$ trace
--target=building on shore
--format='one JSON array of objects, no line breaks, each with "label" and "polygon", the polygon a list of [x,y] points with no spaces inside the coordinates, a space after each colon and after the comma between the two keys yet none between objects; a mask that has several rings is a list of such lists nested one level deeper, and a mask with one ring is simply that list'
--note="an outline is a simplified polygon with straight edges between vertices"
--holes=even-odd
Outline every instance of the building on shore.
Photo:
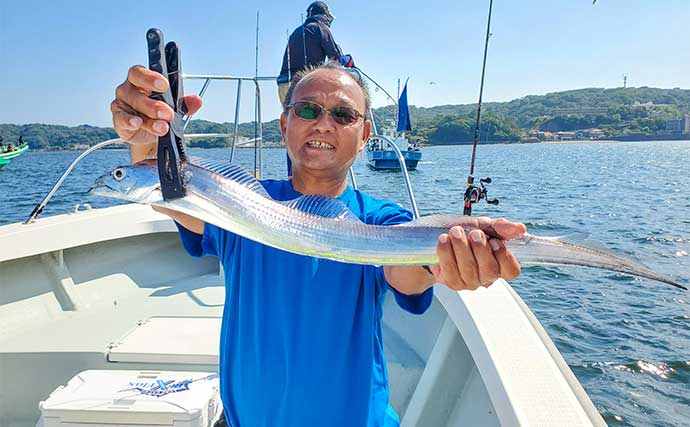
[{"label": "building on shore", "polygon": [[566,131],[558,131],[560,132],[555,132],[558,138],[556,139],[564,141],[569,140],[575,140],[576,138],[576,132]]},{"label": "building on shore", "polygon": [[528,137],[532,138],[536,138],[540,141],[552,141],[557,139],[557,137],[554,133],[533,129],[529,131],[528,132]]},{"label": "building on shore", "polygon": [[596,140],[605,139],[606,135],[604,131],[600,129],[595,128],[591,129],[580,130],[576,131],[575,134],[576,139],[581,140],[589,139],[590,140]]},{"label": "building on shore", "polygon": [[666,132],[673,134],[690,134],[690,114],[686,114],[681,117],[682,118],[671,120],[666,121]]},{"label": "building on shore", "polygon": [[539,141],[556,141],[563,140],[561,141],[572,140],[598,140],[605,139],[607,136],[603,130],[595,128],[587,129],[572,131],[562,131],[552,132],[542,131],[534,129],[529,131],[527,134],[529,139],[535,138]]}]

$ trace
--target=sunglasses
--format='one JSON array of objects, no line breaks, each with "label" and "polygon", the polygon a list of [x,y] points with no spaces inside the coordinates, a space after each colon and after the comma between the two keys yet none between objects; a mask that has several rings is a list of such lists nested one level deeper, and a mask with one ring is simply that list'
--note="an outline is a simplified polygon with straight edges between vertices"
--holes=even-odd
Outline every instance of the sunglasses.
[{"label": "sunglasses", "polygon": [[360,117],[364,118],[366,121],[366,116],[354,109],[346,106],[332,107],[334,108],[327,109],[318,104],[311,102],[296,102],[287,106],[287,109],[293,109],[296,116],[304,120],[317,120],[324,111],[328,112],[335,122],[343,126],[351,125],[357,122]]}]

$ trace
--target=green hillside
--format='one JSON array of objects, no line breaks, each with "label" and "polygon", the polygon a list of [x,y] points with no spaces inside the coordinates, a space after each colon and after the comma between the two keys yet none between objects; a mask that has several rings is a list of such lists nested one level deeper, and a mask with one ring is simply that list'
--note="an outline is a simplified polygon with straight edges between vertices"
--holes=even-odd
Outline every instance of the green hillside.
[{"label": "green hillside", "polygon": [[[690,114],[690,90],[641,87],[608,89],[590,88],[551,93],[544,95],[532,95],[506,102],[483,103],[482,122],[480,136],[481,142],[517,142],[525,139],[530,131],[567,132],[596,128],[601,130],[606,138],[637,138],[641,139],[666,138],[670,135],[666,130],[668,121],[680,119],[685,114]],[[426,108],[411,106],[410,111],[413,128],[411,137],[430,144],[468,143],[473,138],[476,109],[476,104],[444,105]],[[102,128],[86,125],[74,127],[42,124],[0,124],[0,134],[7,142],[16,141],[20,135],[35,149],[77,149],[116,137],[112,128]],[[233,133],[233,123],[218,123],[201,120],[193,120],[187,129],[187,133]],[[379,128],[388,126],[395,121],[395,109],[392,105],[373,110]],[[264,124],[263,132],[266,143],[277,143],[281,140],[278,120],[273,120]],[[195,139],[190,145],[200,147],[221,147],[231,144],[231,138]],[[239,136],[253,139],[255,131],[253,121],[239,124]],[[675,135],[682,138],[688,135]]]},{"label": "green hillside", "polygon": [[[482,126],[480,135],[482,140],[510,142],[524,138],[527,131],[533,129],[552,132],[597,128],[603,130],[607,136],[614,138],[629,135],[652,137],[666,130],[666,121],[679,118],[684,114],[690,114],[690,90],[641,87],[607,89],[591,88],[551,93],[544,95],[532,95],[506,102],[483,103],[482,108]],[[413,136],[432,144],[442,143],[446,140],[465,141],[472,139],[476,112],[476,104],[446,105],[425,108],[411,107],[410,112],[413,125]],[[391,106],[375,111],[376,122],[392,122],[396,110]],[[471,121],[472,132],[468,133],[466,121]],[[449,121],[458,125],[449,127]]]}]

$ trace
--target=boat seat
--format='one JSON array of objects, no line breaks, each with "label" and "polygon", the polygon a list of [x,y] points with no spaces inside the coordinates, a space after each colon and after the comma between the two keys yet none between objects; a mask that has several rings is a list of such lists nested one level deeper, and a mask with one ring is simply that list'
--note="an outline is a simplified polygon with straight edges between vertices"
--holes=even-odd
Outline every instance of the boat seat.
[{"label": "boat seat", "polygon": [[217,365],[219,361],[219,341],[221,322],[221,317],[152,317],[140,322],[119,340],[109,346],[106,356],[109,362],[186,364],[205,365]]}]

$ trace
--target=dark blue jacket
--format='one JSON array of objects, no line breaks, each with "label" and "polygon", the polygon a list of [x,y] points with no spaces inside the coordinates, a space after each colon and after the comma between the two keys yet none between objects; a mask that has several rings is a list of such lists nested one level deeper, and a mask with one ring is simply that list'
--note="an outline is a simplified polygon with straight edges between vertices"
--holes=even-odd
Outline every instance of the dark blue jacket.
[{"label": "dark blue jacket", "polygon": [[[324,17],[317,15],[306,19],[304,24],[296,28],[290,36],[284,55],[282,65],[281,72],[277,79],[277,83],[288,83],[295,73],[310,66],[322,64],[326,57],[336,60],[343,54],[340,48],[336,43]],[[288,50],[289,48],[290,66],[288,71]]]}]

